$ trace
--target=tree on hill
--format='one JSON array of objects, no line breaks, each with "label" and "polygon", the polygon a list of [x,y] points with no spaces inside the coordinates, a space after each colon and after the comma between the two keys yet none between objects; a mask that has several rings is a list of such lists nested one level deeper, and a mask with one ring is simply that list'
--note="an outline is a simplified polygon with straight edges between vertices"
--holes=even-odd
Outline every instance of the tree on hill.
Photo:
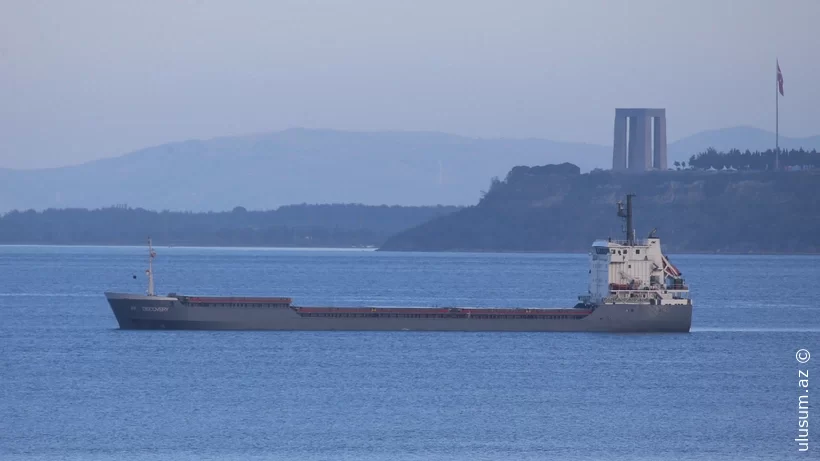
[{"label": "tree on hill", "polygon": [[[691,167],[704,170],[712,168],[717,170],[733,168],[739,170],[751,170],[762,171],[774,169],[776,152],[771,149],[762,152],[758,151],[752,152],[748,150],[742,152],[738,149],[732,149],[727,152],[719,152],[715,149],[710,147],[705,151],[691,156],[689,162]],[[810,168],[820,168],[820,154],[815,150],[808,151],[802,149],[781,150],[778,162],[781,168],[791,167]]]}]

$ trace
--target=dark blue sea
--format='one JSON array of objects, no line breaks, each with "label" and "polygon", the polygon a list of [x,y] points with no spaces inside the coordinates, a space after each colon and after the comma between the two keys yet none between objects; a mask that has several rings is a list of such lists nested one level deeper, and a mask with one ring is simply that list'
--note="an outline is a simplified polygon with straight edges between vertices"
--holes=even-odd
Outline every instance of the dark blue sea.
[{"label": "dark blue sea", "polygon": [[[751,460],[818,459],[820,443],[820,385],[820,256],[749,256],[671,255],[692,286],[695,309],[691,334],[339,332],[229,332],[119,331],[102,291],[145,291],[145,247],[0,247],[0,460]],[[570,306],[586,289],[588,256],[579,254],[428,254],[317,250],[159,248],[155,269],[158,291],[218,295],[283,295],[302,305]],[[809,452],[798,452],[798,398],[811,393]],[[794,356],[800,348],[817,356],[801,365]],[[799,386],[799,369],[809,375],[808,389]]]}]

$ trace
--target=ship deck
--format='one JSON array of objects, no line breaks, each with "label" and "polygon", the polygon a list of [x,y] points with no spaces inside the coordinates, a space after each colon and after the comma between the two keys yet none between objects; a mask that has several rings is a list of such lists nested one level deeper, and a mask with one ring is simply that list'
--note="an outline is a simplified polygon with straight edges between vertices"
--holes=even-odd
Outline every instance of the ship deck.
[{"label": "ship deck", "polygon": [[393,318],[461,318],[494,319],[571,319],[583,318],[591,313],[592,309],[566,308],[468,308],[404,307],[300,307],[294,306],[293,308],[301,317],[370,317]]},{"label": "ship deck", "polygon": [[492,319],[570,319],[584,318],[593,311],[588,308],[492,308],[470,307],[419,307],[373,306],[340,307],[328,306],[294,306],[291,297],[228,297],[186,296],[170,294],[184,304],[203,307],[244,307],[289,308],[302,317],[367,318],[469,318]]}]

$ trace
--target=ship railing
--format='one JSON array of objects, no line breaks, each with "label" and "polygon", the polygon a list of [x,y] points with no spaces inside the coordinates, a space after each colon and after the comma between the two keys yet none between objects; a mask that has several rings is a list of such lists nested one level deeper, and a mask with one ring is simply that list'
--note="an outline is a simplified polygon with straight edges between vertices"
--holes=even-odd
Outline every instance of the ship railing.
[{"label": "ship railing", "polygon": [[626,246],[633,245],[647,246],[649,243],[647,239],[636,239],[631,242],[627,240],[616,239],[612,239],[607,242]]},{"label": "ship railing", "polygon": [[635,288],[621,288],[616,285],[615,287],[610,287],[610,292],[617,293],[640,292],[640,293],[653,292],[658,292],[662,290],[667,289],[659,286],[647,286]]},{"label": "ship railing", "polygon": [[604,298],[604,301],[633,300],[645,300],[654,299],[658,300],[662,298],[662,295],[656,290],[617,290],[619,291],[614,291],[608,296]]},{"label": "ship railing", "polygon": [[687,285],[670,285],[666,287],[666,290],[673,291],[689,291],[689,286]]}]

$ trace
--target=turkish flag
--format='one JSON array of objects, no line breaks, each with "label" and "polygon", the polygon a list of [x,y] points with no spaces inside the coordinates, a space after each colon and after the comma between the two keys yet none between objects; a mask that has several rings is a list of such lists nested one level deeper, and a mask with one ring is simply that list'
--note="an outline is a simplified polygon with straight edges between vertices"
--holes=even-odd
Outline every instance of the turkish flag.
[{"label": "turkish flag", "polygon": [[783,78],[781,70],[779,66],[779,61],[777,64],[777,76],[776,76],[778,88],[781,95],[784,95],[783,84]]}]

